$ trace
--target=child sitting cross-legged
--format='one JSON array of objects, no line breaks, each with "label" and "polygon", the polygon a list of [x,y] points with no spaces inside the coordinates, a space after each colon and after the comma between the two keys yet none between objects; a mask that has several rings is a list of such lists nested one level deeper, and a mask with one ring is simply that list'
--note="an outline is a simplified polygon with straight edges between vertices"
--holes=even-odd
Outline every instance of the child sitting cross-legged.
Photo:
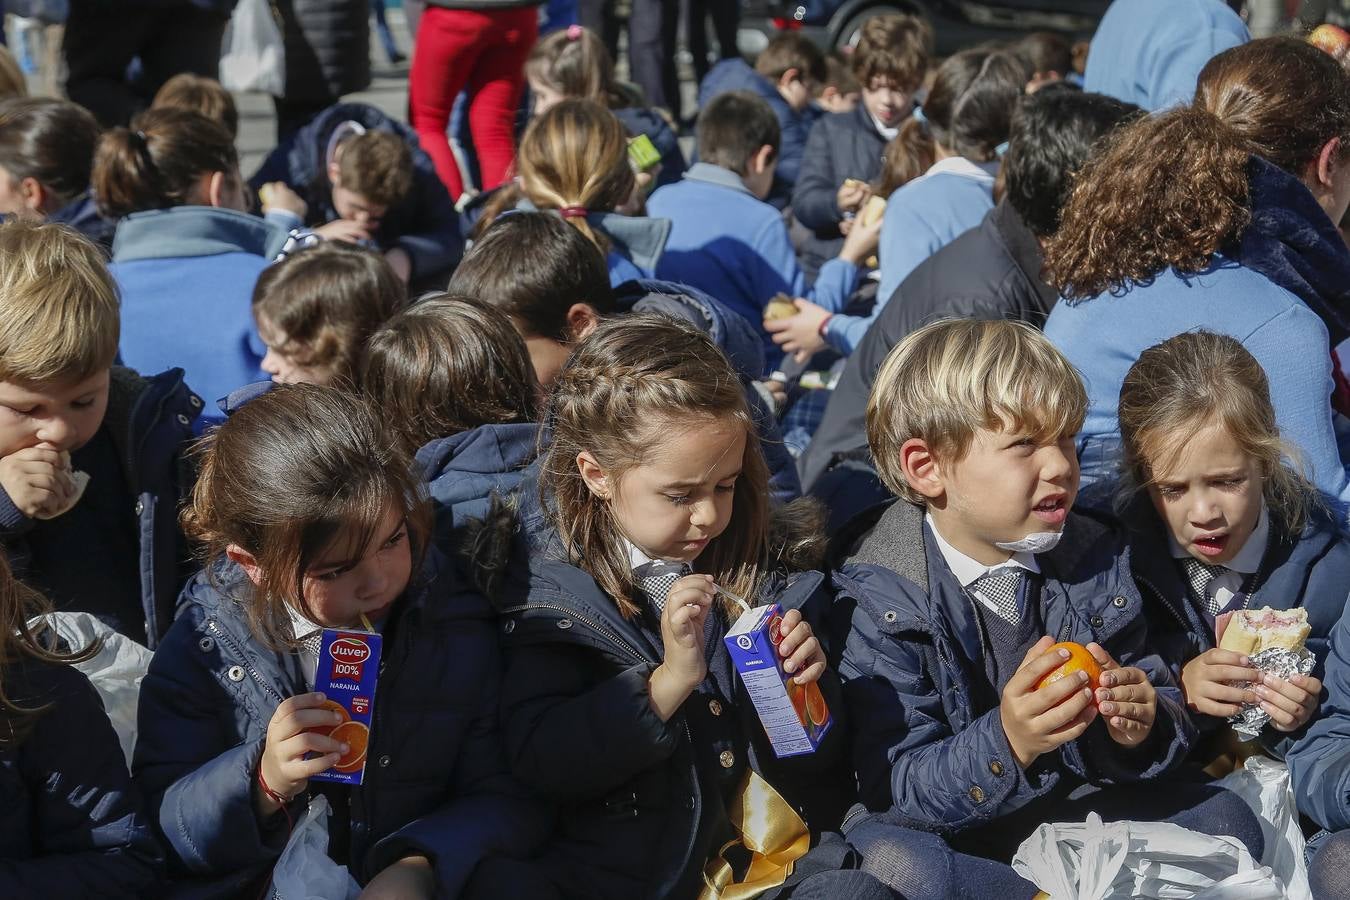
[{"label": "child sitting cross-legged", "polygon": [[[836,575],[836,629],[847,632],[839,671],[845,682],[862,803],[876,815],[849,831],[869,870],[911,900],[968,895],[1031,898],[1038,890],[1007,865],[1020,844],[1043,822],[1082,821],[1092,811],[1109,820],[1165,820],[1208,833],[1234,836],[1260,857],[1262,830],[1240,797],[1212,786],[1168,776],[1186,755],[1194,733],[1169,669],[1149,648],[1143,606],[1123,553],[1123,537],[1114,521],[1071,512],[1079,483],[1073,440],[1087,407],[1083,384],[1064,358],[1031,326],[1005,321],[944,320],[919,329],[894,349],[878,374],[867,413],[869,442],[883,481],[901,498],[858,530],[848,559]],[[1072,660],[1066,677],[1037,687],[1045,677]]]}]

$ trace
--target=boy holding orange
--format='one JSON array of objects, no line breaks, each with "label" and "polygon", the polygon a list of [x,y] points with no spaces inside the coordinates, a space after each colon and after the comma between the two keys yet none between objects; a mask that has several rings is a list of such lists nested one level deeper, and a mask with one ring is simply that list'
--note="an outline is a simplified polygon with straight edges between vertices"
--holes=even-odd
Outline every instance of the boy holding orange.
[{"label": "boy holding orange", "polygon": [[896,347],[879,371],[867,412],[869,442],[882,480],[902,499],[858,525],[851,555],[835,577],[840,617],[849,616],[840,669],[850,707],[861,800],[874,815],[849,834],[876,873],[910,898],[964,895],[1032,897],[1038,890],[1006,865],[1019,845],[1042,821],[1081,821],[1089,810],[1111,819],[1163,819],[1237,837],[1259,856],[1261,830],[1239,797],[1202,784],[1171,780],[1161,789],[1133,783],[1163,778],[1183,760],[1193,730],[1168,669],[1147,651],[1142,602],[1120,550],[1120,532],[1112,521],[1070,513],[1079,482],[1073,437],[1083,421],[1087,397],[1077,373],[1037,330],[1009,321],[944,320],[922,328]]}]

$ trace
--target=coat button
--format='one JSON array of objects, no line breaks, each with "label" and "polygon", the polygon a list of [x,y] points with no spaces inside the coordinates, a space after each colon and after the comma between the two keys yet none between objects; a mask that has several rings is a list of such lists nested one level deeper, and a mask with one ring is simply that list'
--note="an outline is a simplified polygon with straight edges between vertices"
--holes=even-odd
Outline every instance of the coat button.
[{"label": "coat button", "polygon": [[1119,609],[1123,609],[1127,604],[1127,600],[1122,596],[1116,596],[1112,601],[1113,606]]},{"label": "coat button", "polygon": [[236,682],[241,682],[245,677],[245,670],[240,666],[236,665],[229,668],[226,673],[229,680]]},{"label": "coat button", "polygon": [[732,768],[735,764],[735,756],[733,752],[729,750],[722,752],[719,757],[719,762],[722,767],[728,769]]},{"label": "coat button", "polygon": [[203,402],[200,397],[192,393],[189,397],[189,404],[195,409],[201,407]]},{"label": "coat button", "polygon": [[557,623],[557,628],[565,630],[572,628],[572,623],[570,619],[563,618],[565,619],[560,619]]},{"label": "coat button", "polygon": [[1100,628],[1103,626],[1104,622],[1103,618],[1100,616],[1094,616],[1090,618],[1090,623],[1093,628]]},{"label": "coat button", "polygon": [[134,514],[138,517],[142,515],[144,511],[144,502],[138,499],[134,507]]},{"label": "coat button", "polygon": [[693,810],[696,804],[695,799],[691,796],[684,801],[684,805],[687,810]]},{"label": "coat button", "polygon": [[997,777],[1001,777],[1004,773],[1005,770],[1003,764],[998,760],[994,760],[990,762],[989,767],[990,772]]},{"label": "coat button", "polygon": [[720,716],[723,710],[722,706],[718,700],[712,699],[709,703],[709,710],[713,716]]},{"label": "coat button", "polygon": [[176,417],[176,418],[180,425],[186,426],[189,425],[191,420],[185,415],[180,413]]},{"label": "coat button", "polygon": [[510,635],[515,629],[516,622],[512,619],[508,619],[503,624],[503,632]]},{"label": "coat button", "polygon": [[392,760],[390,756],[386,754],[381,756],[378,761],[379,766],[382,768],[386,768],[390,765]]},{"label": "coat button", "polygon": [[968,792],[968,795],[975,804],[979,804],[983,803],[986,797],[985,792],[977,785],[971,787]]},{"label": "coat button", "polygon": [[198,643],[199,649],[203,652],[210,652],[215,646],[213,638],[207,637],[202,637]]},{"label": "coat button", "polygon": [[886,611],[883,615],[884,620],[889,623],[894,623],[898,618],[897,614],[893,611]]}]

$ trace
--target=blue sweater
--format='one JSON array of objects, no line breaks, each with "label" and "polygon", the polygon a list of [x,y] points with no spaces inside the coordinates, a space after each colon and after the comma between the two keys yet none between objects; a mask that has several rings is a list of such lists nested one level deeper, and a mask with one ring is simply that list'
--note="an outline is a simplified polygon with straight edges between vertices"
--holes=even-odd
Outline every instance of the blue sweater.
[{"label": "blue sweater", "polygon": [[1251,38],[1243,21],[1221,0],[1115,0],[1104,16],[1091,43],[1084,83],[1085,90],[1109,95],[1151,111],[1192,100],[1199,73],[1208,60],[1224,50],[1246,43]]},{"label": "blue sweater", "polygon": [[880,279],[876,303],[870,315],[863,317],[835,317],[827,331],[827,340],[843,352],[851,352],[904,279],[923,261],[964,232],[977,226],[993,207],[992,191],[998,163],[974,163],[960,156],[937,161],[923,176],[897,189],[887,201],[879,247]]},{"label": "blue sweater", "polygon": [[670,220],[672,225],[666,249],[657,266],[658,277],[698,287],[749,320],[761,334],[771,368],[783,355],[763,327],[763,306],[778,293],[807,298],[831,310],[842,309],[857,282],[859,267],[837,258],[823,265],[814,288],[808,291],[782,216],[774,207],[752,195],[735,172],[707,163],[696,163],[680,183],[658,189],[648,201],[649,214]]},{"label": "blue sweater", "polygon": [[142,372],[157,372],[176,367],[184,368],[187,384],[207,401],[201,418],[206,426],[224,420],[212,403],[241,385],[268,378],[259,368],[264,351],[251,313],[251,296],[257,278],[286,240],[286,231],[243,213],[208,207],[186,206],[136,213],[123,219],[117,230],[110,269],[122,296],[120,354],[123,364]]}]

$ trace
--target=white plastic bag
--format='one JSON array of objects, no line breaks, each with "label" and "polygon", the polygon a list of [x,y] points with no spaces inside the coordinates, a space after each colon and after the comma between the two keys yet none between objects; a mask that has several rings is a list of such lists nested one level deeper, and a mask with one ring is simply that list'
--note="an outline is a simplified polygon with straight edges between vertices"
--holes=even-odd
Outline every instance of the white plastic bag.
[{"label": "white plastic bag", "polygon": [[1239,842],[1229,837],[1203,835],[1169,823],[1118,822],[1106,824],[1093,812],[1085,823],[1055,823],[1040,826],[1019,848],[1012,864],[1015,871],[1057,900],[1123,900],[1127,898],[1156,898],[1160,900],[1283,900],[1283,886],[1270,870],[1259,866]]},{"label": "white plastic bag", "polygon": [[344,867],[334,863],[327,854],[328,838],[327,820],[329,808],[326,798],[321,795],[312,798],[305,813],[296,824],[273,871],[270,897],[274,900],[355,900],[362,890]]},{"label": "white plastic bag", "polygon": [[1296,812],[1289,771],[1284,763],[1261,756],[1247,758],[1244,766],[1220,780],[1217,784],[1241,796],[1260,818],[1265,845],[1262,863],[1270,868],[1285,884],[1287,900],[1312,900],[1304,854],[1306,842]]},{"label": "white plastic bag", "polygon": [[67,20],[69,9],[69,0],[5,0],[0,5],[0,13],[7,12],[21,18],[33,19],[44,25],[61,25]]},{"label": "white plastic bag", "polygon": [[263,92],[279,97],[285,94],[285,63],[283,38],[273,14],[269,0],[240,0],[235,8],[224,37],[219,70],[221,84],[228,90],[242,92]]},{"label": "white plastic bag", "polygon": [[[137,708],[140,684],[146,673],[152,654],[148,648],[119,633],[89,613],[55,612],[47,616],[47,622],[72,651],[83,649],[100,637],[104,642],[101,651],[91,659],[74,666],[87,677],[99,693],[108,716],[116,732],[129,765],[137,734]],[[33,627],[41,620],[40,616],[29,623]]]}]

